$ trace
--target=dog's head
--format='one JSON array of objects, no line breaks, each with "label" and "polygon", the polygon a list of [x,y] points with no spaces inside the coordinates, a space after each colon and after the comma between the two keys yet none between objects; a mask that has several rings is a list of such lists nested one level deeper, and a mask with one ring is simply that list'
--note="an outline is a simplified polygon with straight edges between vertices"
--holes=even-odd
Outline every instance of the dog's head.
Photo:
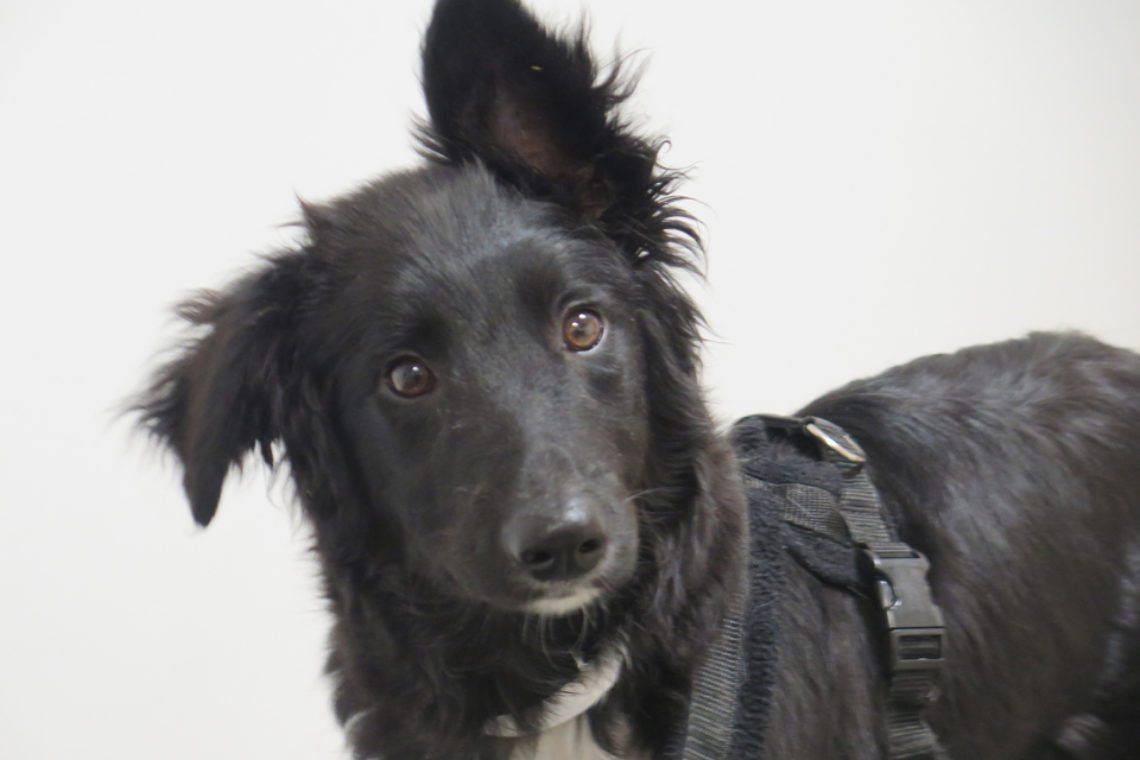
[{"label": "dog's head", "polygon": [[630,581],[644,552],[646,528],[682,518],[675,511],[696,484],[691,448],[708,432],[695,377],[698,315],[670,273],[689,262],[691,231],[668,197],[676,177],[657,164],[657,145],[632,133],[614,112],[623,95],[617,74],[601,79],[581,37],[570,42],[547,32],[513,0],[439,0],[424,45],[424,82],[431,122],[421,130],[428,166],[382,179],[330,204],[304,207],[307,240],[219,294],[207,294],[184,309],[202,333],[159,376],[141,405],[148,427],[178,453],[194,517],[204,526],[213,518],[227,472],[257,446],[270,462],[273,443],[281,442],[326,567],[347,580],[400,571],[460,597],[503,610],[562,614]]}]

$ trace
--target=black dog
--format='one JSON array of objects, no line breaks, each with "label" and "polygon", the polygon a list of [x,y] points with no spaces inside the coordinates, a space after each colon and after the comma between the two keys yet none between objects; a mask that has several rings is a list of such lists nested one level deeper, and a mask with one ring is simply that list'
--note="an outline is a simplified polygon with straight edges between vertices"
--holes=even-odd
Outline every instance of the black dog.
[{"label": "black dog", "polygon": [[[671,195],[679,178],[657,164],[658,144],[633,134],[614,111],[626,91],[617,72],[600,79],[582,38],[567,41],[544,30],[513,0],[439,0],[424,46],[424,81],[431,119],[422,134],[428,166],[382,179],[328,205],[304,207],[308,240],[227,289],[188,304],[183,315],[203,332],[158,376],[141,404],[146,425],[179,455],[194,516],[204,526],[213,518],[226,473],[256,447],[271,465],[273,444],[280,441],[314,535],[335,620],[329,669],[336,684],[336,708],[359,758],[521,758],[666,757],[685,721],[695,674],[717,633],[746,560],[739,547],[747,516],[738,465],[728,441],[715,431],[698,386],[699,314],[673,277],[700,255],[691,226]],[[869,453],[871,475],[901,536],[932,560],[931,585],[946,617],[947,677],[928,718],[954,759],[1140,757],[1140,357],[1076,336],[1042,336],[918,361],[826,396],[804,411],[843,425]],[[753,527],[752,544],[777,546],[770,570],[781,582],[780,606],[766,611],[780,632],[769,658],[774,682],[762,757],[798,760],[884,757],[884,687],[865,600],[822,583],[782,552],[782,537]],[[583,680],[590,696],[555,729],[551,696]]]}]

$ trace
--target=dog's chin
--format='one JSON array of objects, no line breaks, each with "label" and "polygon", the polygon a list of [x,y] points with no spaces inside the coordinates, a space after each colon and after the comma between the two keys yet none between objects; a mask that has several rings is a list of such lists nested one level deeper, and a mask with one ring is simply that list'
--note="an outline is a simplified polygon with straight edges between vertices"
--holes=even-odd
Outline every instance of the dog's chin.
[{"label": "dog's chin", "polygon": [[522,610],[527,613],[547,617],[563,617],[584,609],[600,599],[603,594],[602,590],[595,586],[583,586],[562,595],[550,595],[531,599],[523,605]]}]

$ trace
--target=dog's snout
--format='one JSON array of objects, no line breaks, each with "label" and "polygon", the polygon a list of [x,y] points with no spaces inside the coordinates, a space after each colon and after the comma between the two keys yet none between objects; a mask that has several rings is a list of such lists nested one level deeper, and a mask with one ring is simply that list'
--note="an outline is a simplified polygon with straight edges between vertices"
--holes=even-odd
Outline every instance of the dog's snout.
[{"label": "dog's snout", "polygon": [[527,575],[536,580],[544,582],[573,579],[587,573],[596,567],[604,556],[607,538],[600,522],[591,509],[572,501],[556,515],[518,515],[505,526],[503,538],[508,553]]},{"label": "dog's snout", "polygon": [[538,581],[569,580],[587,573],[598,565],[603,553],[605,538],[595,524],[580,525],[560,525],[552,530],[539,529],[519,544],[523,547],[516,555],[517,559],[529,575]]}]

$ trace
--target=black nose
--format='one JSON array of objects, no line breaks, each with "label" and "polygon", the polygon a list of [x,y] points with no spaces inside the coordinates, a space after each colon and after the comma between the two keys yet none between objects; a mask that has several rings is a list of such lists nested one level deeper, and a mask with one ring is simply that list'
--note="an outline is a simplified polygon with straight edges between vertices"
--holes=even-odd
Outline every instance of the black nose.
[{"label": "black nose", "polygon": [[585,574],[597,566],[604,555],[606,536],[599,523],[587,510],[573,506],[552,520],[549,516],[518,515],[504,529],[504,543],[509,553],[527,574],[539,581],[569,580]]}]

